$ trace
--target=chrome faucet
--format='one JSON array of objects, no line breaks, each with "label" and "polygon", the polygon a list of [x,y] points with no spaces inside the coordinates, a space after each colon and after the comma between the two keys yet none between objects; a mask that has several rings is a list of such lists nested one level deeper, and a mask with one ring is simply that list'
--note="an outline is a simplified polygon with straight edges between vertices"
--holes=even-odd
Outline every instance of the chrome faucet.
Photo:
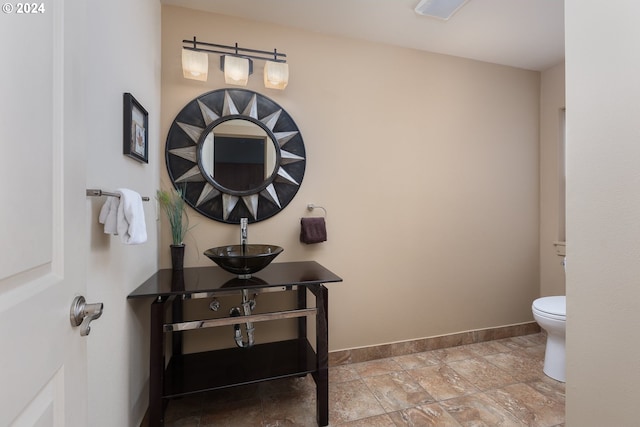
[{"label": "chrome faucet", "polygon": [[246,218],[241,218],[240,221],[241,230],[240,235],[240,244],[244,246],[248,243],[248,219]]}]

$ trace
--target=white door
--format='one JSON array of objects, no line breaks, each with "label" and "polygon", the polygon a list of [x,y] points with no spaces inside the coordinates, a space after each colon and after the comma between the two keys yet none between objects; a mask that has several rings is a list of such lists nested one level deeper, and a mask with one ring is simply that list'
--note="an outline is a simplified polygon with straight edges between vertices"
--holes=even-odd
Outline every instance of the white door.
[{"label": "white door", "polygon": [[84,31],[82,2],[75,0],[47,0],[34,3],[3,2],[0,20],[0,179],[1,186],[0,219],[0,403],[0,426],[87,426],[87,378],[86,341],[94,336],[80,337],[79,329],[71,326],[69,316],[72,299],[84,292],[86,275],[86,209],[83,137],[86,118],[82,116],[83,74],[81,69],[82,43]]}]

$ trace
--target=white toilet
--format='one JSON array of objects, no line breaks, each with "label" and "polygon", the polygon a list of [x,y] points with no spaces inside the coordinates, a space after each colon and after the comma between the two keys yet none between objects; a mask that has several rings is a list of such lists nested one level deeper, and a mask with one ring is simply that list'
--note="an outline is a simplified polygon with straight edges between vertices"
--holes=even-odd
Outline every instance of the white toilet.
[{"label": "white toilet", "polygon": [[544,365],[544,373],[548,376],[558,381],[565,382],[565,341],[566,319],[566,296],[551,296],[536,299],[532,305],[532,310],[534,318],[541,328],[547,332],[547,337],[545,358]]}]

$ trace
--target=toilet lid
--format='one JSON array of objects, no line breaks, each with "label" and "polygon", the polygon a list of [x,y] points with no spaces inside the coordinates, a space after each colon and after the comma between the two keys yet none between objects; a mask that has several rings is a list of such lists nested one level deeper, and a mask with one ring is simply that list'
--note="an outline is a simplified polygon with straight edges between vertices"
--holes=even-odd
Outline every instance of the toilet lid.
[{"label": "toilet lid", "polygon": [[533,308],[541,312],[546,313],[557,316],[566,316],[566,296],[552,296],[550,297],[545,297],[537,299],[533,303]]}]

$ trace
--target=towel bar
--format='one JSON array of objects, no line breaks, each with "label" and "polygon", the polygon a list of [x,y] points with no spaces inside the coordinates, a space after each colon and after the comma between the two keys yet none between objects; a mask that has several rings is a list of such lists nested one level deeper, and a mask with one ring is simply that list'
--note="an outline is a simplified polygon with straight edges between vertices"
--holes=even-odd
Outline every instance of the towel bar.
[{"label": "towel bar", "polygon": [[[96,197],[105,196],[120,197],[120,195],[116,193],[109,192],[98,189],[88,189],[86,190],[86,194],[87,196]],[[147,196],[143,196],[141,197],[143,201],[148,201],[151,199]]]}]

